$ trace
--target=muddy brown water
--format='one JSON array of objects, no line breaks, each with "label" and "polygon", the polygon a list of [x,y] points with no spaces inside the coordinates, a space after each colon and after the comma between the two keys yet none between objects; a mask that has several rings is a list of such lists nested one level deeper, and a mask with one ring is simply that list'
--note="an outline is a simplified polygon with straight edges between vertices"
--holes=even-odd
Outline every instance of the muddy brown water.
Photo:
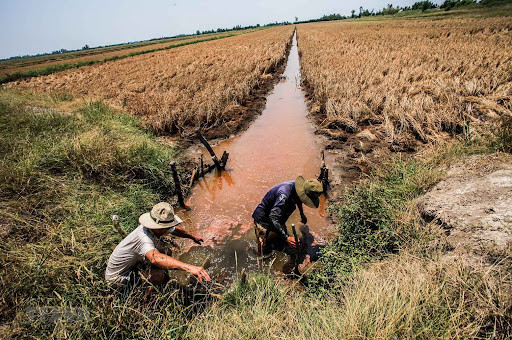
[{"label": "muddy brown water", "polygon": [[[315,134],[315,128],[308,118],[304,94],[300,86],[300,67],[296,39],[294,35],[286,67],[280,81],[268,96],[265,109],[246,131],[236,137],[225,140],[213,147],[218,156],[226,149],[230,155],[225,171],[211,174],[199,180],[192,190],[187,203],[191,211],[178,210],[178,215],[184,220],[183,227],[192,233],[201,236],[205,242],[201,247],[188,240],[180,240],[181,250],[180,260],[201,266],[205,258],[210,257],[211,265],[208,271],[215,280],[223,282],[231,281],[244,267],[249,271],[263,270],[279,275],[285,266],[291,262],[290,257],[281,251],[275,251],[269,256],[259,260],[254,250],[255,246],[254,225],[251,217],[252,213],[267,191],[275,185],[284,181],[293,180],[299,175],[309,178],[317,176],[321,165],[320,152],[323,148],[321,142]],[[309,255],[305,261],[313,260],[320,247],[333,235],[334,227],[328,217],[326,199],[322,195],[319,209],[303,208],[308,219],[307,227],[301,224],[297,209],[287,222],[288,230],[291,236],[291,223],[295,223],[300,234],[306,241]],[[326,161],[329,165],[333,157],[326,153]],[[202,150],[205,160],[210,158],[206,150]]]}]

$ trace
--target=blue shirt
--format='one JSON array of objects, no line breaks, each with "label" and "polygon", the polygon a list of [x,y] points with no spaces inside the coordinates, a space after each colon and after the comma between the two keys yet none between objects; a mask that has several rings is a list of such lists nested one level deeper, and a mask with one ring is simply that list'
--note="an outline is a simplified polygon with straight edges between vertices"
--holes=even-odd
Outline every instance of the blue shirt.
[{"label": "blue shirt", "polygon": [[286,238],[288,235],[285,223],[294,211],[297,204],[301,204],[295,189],[295,181],[287,181],[275,186],[268,191],[253,213],[252,216],[256,223],[266,224],[274,227],[276,231]]}]

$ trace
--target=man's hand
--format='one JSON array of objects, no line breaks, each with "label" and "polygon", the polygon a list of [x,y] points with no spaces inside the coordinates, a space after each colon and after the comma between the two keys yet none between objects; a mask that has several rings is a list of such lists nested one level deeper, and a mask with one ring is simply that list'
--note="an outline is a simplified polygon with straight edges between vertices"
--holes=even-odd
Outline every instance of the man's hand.
[{"label": "man's hand", "polygon": [[198,237],[194,237],[193,240],[195,243],[201,245],[202,241],[203,243],[204,241],[202,238]]},{"label": "man's hand", "polygon": [[187,271],[194,275],[198,277],[199,281],[202,282],[204,278],[205,281],[211,281],[211,279],[209,275],[204,268],[197,266],[193,266],[191,264],[189,268],[187,268]]},{"label": "man's hand", "polygon": [[307,218],[304,214],[301,214],[301,221],[303,224],[307,224],[308,219]]},{"label": "man's hand", "polygon": [[205,241],[201,238],[193,235],[187,232],[182,228],[178,226],[177,225],[172,233],[174,236],[191,239],[192,240],[197,244],[201,245],[202,241],[203,242]]},{"label": "man's hand", "polygon": [[291,236],[287,238],[287,242],[290,247],[295,248],[297,247],[297,243],[295,242],[295,238]]},{"label": "man's hand", "polygon": [[202,282],[202,280],[211,281],[210,277],[204,268],[188,264],[178,260],[174,258],[161,253],[157,249],[153,249],[145,254],[146,259],[153,265],[160,268],[165,269],[177,269],[184,270],[198,277],[199,281]]}]

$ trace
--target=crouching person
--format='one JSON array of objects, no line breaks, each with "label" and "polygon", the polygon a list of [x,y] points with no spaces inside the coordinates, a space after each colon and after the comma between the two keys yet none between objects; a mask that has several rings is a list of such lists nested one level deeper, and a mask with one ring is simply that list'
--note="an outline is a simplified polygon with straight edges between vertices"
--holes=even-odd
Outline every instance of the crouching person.
[{"label": "crouching person", "polygon": [[271,251],[272,246],[269,242],[270,232],[274,232],[283,244],[287,245],[292,248],[297,247],[294,237],[288,235],[286,226],[286,222],[297,206],[299,210],[302,222],[307,224],[307,218],[304,213],[302,203],[311,208],[319,208],[319,197],[323,192],[323,188],[321,183],[314,179],[305,180],[302,176],[298,176],[294,181],[288,181],[277,185],[270,189],[256,208],[252,215],[255,225],[255,231],[257,246],[257,251],[260,256]]},{"label": "crouching person", "polygon": [[139,216],[140,225],[120,242],[114,250],[109,259],[105,273],[105,279],[110,283],[123,286],[131,286],[139,284],[141,279],[139,272],[143,271],[144,275],[151,283],[156,285],[165,283],[168,279],[167,270],[172,269],[179,269],[187,271],[194,275],[202,282],[203,280],[210,281],[210,277],[204,268],[185,263],[165,254],[164,246],[160,239],[163,235],[170,233],[176,236],[191,239],[199,245],[203,240],[186,232],[183,228],[178,226],[182,221],[178,216],[174,215],[174,210],[168,203],[162,202],[155,205],[150,212]]}]

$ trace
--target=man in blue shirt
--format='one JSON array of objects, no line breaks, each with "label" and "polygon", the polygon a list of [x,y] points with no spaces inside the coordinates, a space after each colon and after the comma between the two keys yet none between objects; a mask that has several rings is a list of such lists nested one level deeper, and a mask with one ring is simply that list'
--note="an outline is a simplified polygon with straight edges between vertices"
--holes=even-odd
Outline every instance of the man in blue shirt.
[{"label": "man in blue shirt", "polygon": [[267,245],[267,239],[271,231],[277,233],[281,239],[293,248],[297,247],[294,238],[288,235],[287,229],[285,223],[297,207],[300,213],[302,222],[307,224],[307,220],[302,208],[303,203],[307,206],[313,208],[318,208],[319,204],[319,197],[323,191],[322,183],[314,179],[305,180],[301,175],[293,181],[289,181],[276,185],[267,192],[262,201],[256,208],[252,215],[255,223],[255,231],[259,255],[268,252]]}]

